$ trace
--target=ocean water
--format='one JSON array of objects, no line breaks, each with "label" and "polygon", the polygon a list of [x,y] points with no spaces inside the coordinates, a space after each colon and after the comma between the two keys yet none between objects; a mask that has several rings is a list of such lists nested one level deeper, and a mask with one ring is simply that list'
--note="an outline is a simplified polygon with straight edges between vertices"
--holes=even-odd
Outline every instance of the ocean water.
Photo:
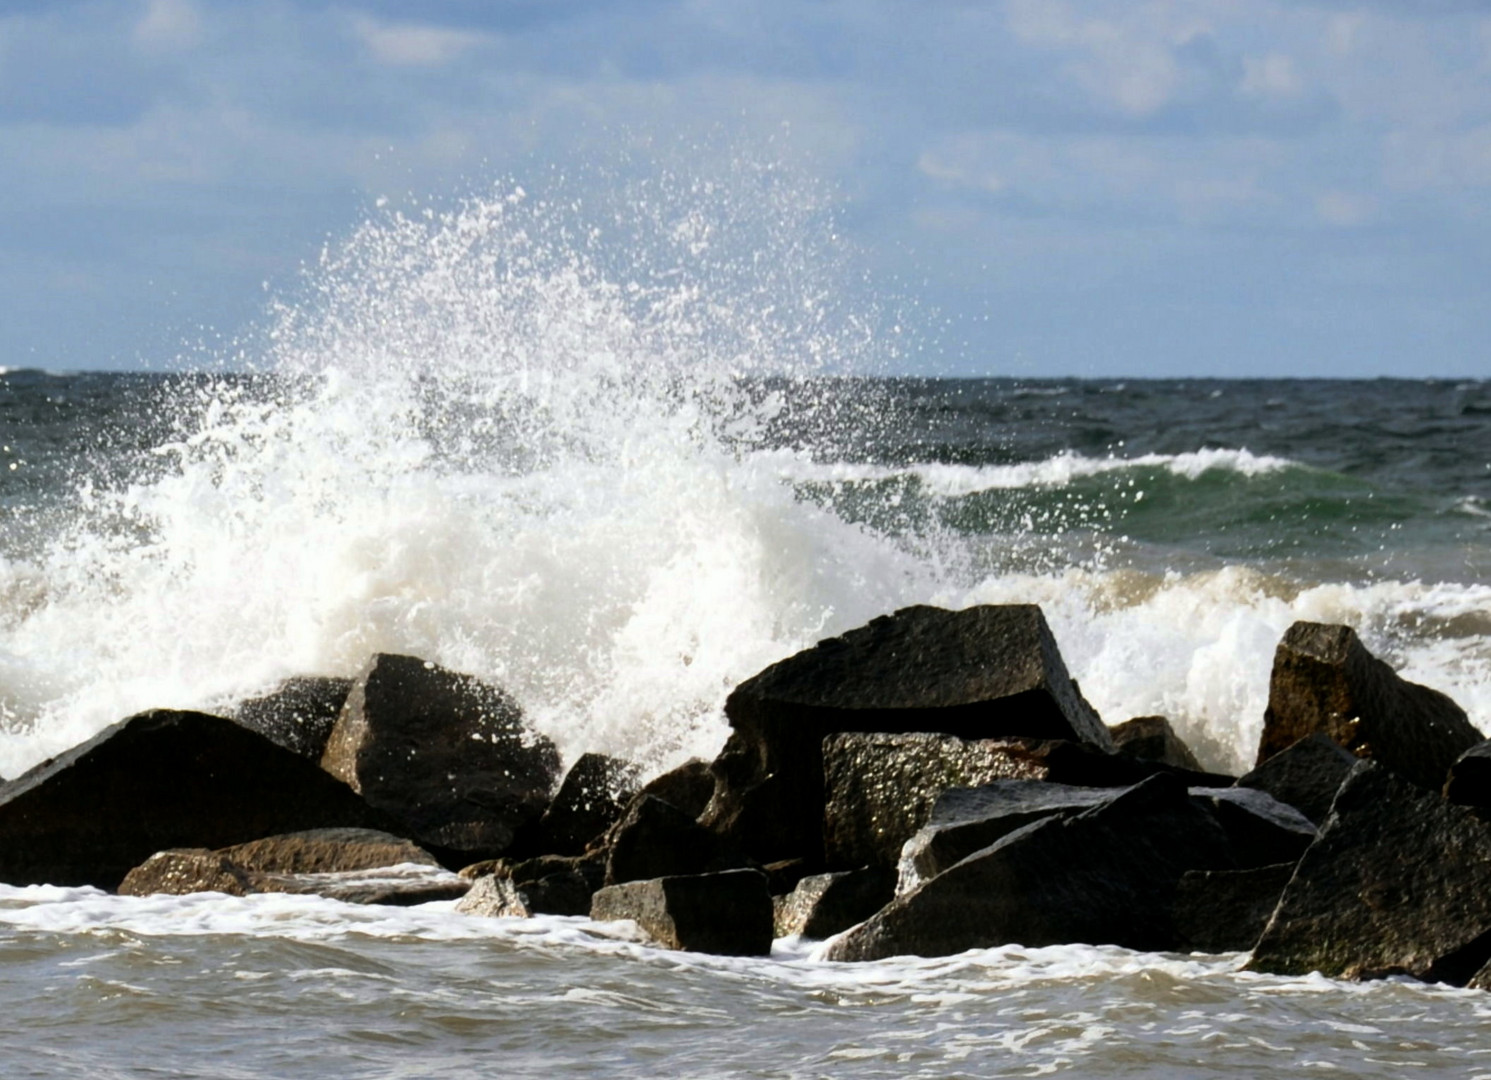
[{"label": "ocean water", "polygon": [[[658,771],[723,744],[722,702],[733,685],[781,656],[907,603],[1040,602],[1071,670],[1107,722],[1163,712],[1213,769],[1247,769],[1261,729],[1273,645],[1294,619],[1346,622],[1408,677],[1451,693],[1484,730],[1491,719],[1491,383],[1431,381],[932,379],[897,377],[918,355],[897,314],[855,298],[830,221],[765,173],[743,191],[673,185],[598,208],[509,191],[423,213],[381,213],[328,252],[250,338],[163,374],[0,372],[0,775],[12,776],[134,711],[155,706],[218,708],[295,673],[352,674],[374,650],[409,652],[504,683],[570,759],[589,749],[625,754]],[[1245,1075],[1279,1066],[1394,1077],[1410,1066],[1455,1076],[1491,1075],[1487,995],[1393,980],[1364,985],[1240,974],[1242,958],[1135,954],[1113,948],[992,949],[947,959],[828,965],[811,942],[781,941],[772,959],[732,960],[659,952],[616,928],[574,919],[496,920],[462,917],[440,903],[399,911],[299,897],[118,898],[90,890],[0,887],[0,999],[14,1037],[0,1045],[0,1073],[9,1076],[226,1077],[664,1074],[699,1076]]]}]

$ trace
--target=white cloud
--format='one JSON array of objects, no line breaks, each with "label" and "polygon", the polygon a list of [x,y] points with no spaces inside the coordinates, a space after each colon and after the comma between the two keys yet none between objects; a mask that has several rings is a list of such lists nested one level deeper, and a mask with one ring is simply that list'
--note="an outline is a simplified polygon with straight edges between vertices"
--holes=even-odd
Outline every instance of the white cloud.
[{"label": "white cloud", "polygon": [[352,31],[372,56],[381,63],[393,66],[441,66],[489,40],[488,34],[421,24],[384,22],[364,16],[357,16],[352,19]]},{"label": "white cloud", "polygon": [[1271,99],[1281,99],[1297,96],[1303,89],[1303,82],[1291,56],[1278,52],[1272,52],[1262,56],[1249,56],[1244,58],[1244,77],[1240,88],[1244,93]]},{"label": "white cloud", "polygon": [[190,49],[200,41],[202,26],[201,15],[191,0],[148,0],[143,14],[133,27],[132,38],[136,45],[148,51],[165,52]]}]

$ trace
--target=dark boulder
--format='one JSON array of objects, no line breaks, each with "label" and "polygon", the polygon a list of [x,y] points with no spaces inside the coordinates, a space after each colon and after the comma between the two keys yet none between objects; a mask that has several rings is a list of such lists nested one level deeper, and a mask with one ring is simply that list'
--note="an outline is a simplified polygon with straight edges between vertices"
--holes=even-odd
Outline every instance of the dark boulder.
[{"label": "dark boulder", "polygon": [[585,753],[569,770],[526,845],[538,851],[561,855],[579,855],[617,821],[638,790],[639,770],[635,764],[601,754]]},{"label": "dark boulder", "polygon": [[523,827],[541,817],[557,778],[559,762],[553,743],[525,727],[518,705],[501,689],[413,657],[379,653],[357,679],[329,739],[320,764],[398,822],[414,838],[457,866],[477,856],[501,854]]},{"label": "dark boulder", "polygon": [[1294,871],[1294,862],[1237,870],[1199,870],[1186,872],[1178,883],[1174,905],[1174,922],[1177,935],[1176,950],[1183,951],[1217,953],[1251,950],[1261,935]]},{"label": "dark boulder", "polygon": [[1151,952],[1173,948],[1178,938],[1173,919],[1176,888],[1186,870],[1232,868],[1228,841],[1211,815],[1190,799],[1181,781],[1159,774],[1071,817],[1049,816],[1018,829],[918,886],[830,944],[825,955],[831,960],[869,960],[904,954],[936,956],[1014,942],[1031,947],[1067,943],[1113,944]]},{"label": "dark boulder", "polygon": [[1189,748],[1174,731],[1167,718],[1163,716],[1145,716],[1133,718],[1109,729],[1117,753],[1139,760],[1157,762],[1179,769],[1201,772],[1205,771]]},{"label": "dark boulder", "polygon": [[334,826],[388,827],[388,819],[317,765],[226,718],[191,712],[156,710],[131,717],[0,787],[0,881],[16,884],[92,885],[113,890],[130,870],[156,852],[174,848],[217,848],[279,833]]},{"label": "dark boulder", "polygon": [[735,870],[727,872],[636,881],[605,887],[594,894],[590,915],[596,921],[631,920],[662,947],[726,955],[769,955],[773,930],[773,906],[764,875],[754,870]]},{"label": "dark boulder", "polygon": [[1472,806],[1491,807],[1491,739],[1479,743],[1465,751],[1450,769],[1444,790],[1444,797],[1454,803]]},{"label": "dark boulder", "polygon": [[790,894],[774,897],[774,921],[776,937],[797,935],[814,939],[826,939],[870,917],[893,899],[896,879],[893,869],[878,866],[804,877]]},{"label": "dark boulder", "polygon": [[823,755],[825,780],[824,841],[827,866],[837,869],[867,864],[896,865],[903,846],[927,820],[935,799],[950,789],[991,783],[1005,779],[1039,780],[1081,787],[1128,787],[1158,773],[1172,774],[1190,786],[1229,784],[1232,778],[1174,769],[1166,765],[1101,752],[1084,745],[1060,740],[1001,739],[971,740],[929,733],[887,734],[857,733],[836,734],[824,740]]},{"label": "dark boulder", "polygon": [[698,819],[709,803],[715,790],[715,778],[709,763],[693,758],[681,765],[647,782],[641,789],[641,793],[651,795],[671,804],[692,818]]},{"label": "dark boulder", "polygon": [[1265,791],[1279,801],[1295,808],[1317,825],[1324,822],[1336,793],[1357,759],[1322,733],[1313,733],[1275,754],[1236,781],[1237,786]]},{"label": "dark boulder", "polygon": [[499,873],[484,875],[473,880],[471,889],[457,905],[456,910],[464,914],[497,917],[528,918],[538,914],[580,916],[589,915],[593,895],[599,886],[599,877],[577,867],[522,880]]},{"label": "dark boulder", "polygon": [[1436,690],[1403,680],[1385,663],[1371,655],[1348,626],[1298,622],[1289,628],[1276,650],[1258,759],[1260,764],[1304,737],[1318,731],[1358,757],[1372,759],[1419,785],[1437,792],[1444,786],[1449,769],[1466,750],[1485,739],[1453,700]]},{"label": "dark boulder", "polygon": [[1190,788],[1191,797],[1210,810],[1227,835],[1238,868],[1253,868],[1274,864],[1295,862],[1316,838],[1316,826],[1296,809],[1280,802],[1266,792],[1250,788]]},{"label": "dark boulder", "polygon": [[316,761],[321,759],[328,740],[353,685],[353,679],[319,676],[300,676],[285,680],[265,695],[240,701],[228,714],[232,719],[287,749]]},{"label": "dark boulder", "polygon": [[717,789],[701,820],[760,861],[822,856],[823,739],[841,732],[938,732],[966,738],[1017,736],[1085,742],[1104,752],[1113,748],[1108,732],[1069,676],[1039,607],[1011,604],[952,611],[923,606],[903,609],[774,664],[734,689],[724,708],[733,732],[713,766]]},{"label": "dark boulder", "polygon": [[626,812],[607,834],[606,885],[612,885],[630,881],[684,875],[695,875],[746,867],[750,862],[727,842],[669,803],[650,795],[640,794],[632,802]]},{"label": "dark boulder", "polygon": [[1491,957],[1491,828],[1475,810],[1450,804],[1373,762],[1358,762],[1339,791],[1318,838],[1303,856],[1247,966],[1252,970],[1293,976],[1319,971],[1331,977],[1366,978],[1395,974],[1462,985]]}]

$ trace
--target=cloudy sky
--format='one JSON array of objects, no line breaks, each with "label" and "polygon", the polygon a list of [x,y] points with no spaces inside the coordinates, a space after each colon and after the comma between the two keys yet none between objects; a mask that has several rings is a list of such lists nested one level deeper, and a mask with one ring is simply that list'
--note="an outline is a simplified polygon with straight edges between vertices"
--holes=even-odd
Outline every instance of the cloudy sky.
[{"label": "cloudy sky", "polygon": [[987,0],[609,0],[298,0],[0,0],[0,367],[121,368],[168,364],[187,343],[232,335],[262,319],[267,296],[293,294],[299,267],[369,214],[377,199],[449,198],[515,179],[532,188],[554,169],[626,156],[634,168],[684,168],[703,145],[782,162],[830,191],[844,235],[871,281],[922,322],[906,368],[945,374],[1491,376],[1491,4],[1484,0],[1349,3],[1344,0]]}]

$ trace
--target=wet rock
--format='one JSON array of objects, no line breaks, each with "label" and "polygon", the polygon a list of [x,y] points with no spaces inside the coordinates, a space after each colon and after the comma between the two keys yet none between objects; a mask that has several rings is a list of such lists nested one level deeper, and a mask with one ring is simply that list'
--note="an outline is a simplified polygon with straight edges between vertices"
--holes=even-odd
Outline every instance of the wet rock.
[{"label": "wet rock", "polygon": [[387,818],[313,763],[228,719],[200,713],[158,710],[132,716],[0,788],[0,881],[16,884],[92,885],[113,890],[130,870],[157,852],[175,848],[217,848],[279,833],[334,826],[388,827]]},{"label": "wet rock", "polygon": [[240,868],[251,872],[290,874],[341,873],[410,864],[438,866],[438,861],[428,852],[411,841],[380,830],[352,828],[327,828],[277,835],[227,847],[218,852]]},{"label": "wet rock", "polygon": [[1190,799],[1181,781],[1159,774],[1071,817],[1049,816],[1018,829],[920,885],[830,944],[825,955],[831,960],[868,960],[903,954],[937,956],[1011,942],[1033,947],[1066,943],[1113,944],[1152,952],[1174,947],[1178,937],[1172,917],[1177,886],[1186,870],[1231,868],[1228,841],[1211,815]]},{"label": "wet rock", "polygon": [[559,762],[553,743],[525,728],[518,705],[501,689],[413,657],[379,653],[357,679],[327,743],[321,766],[362,794],[369,804],[389,814],[414,838],[457,866],[507,849],[520,829],[542,816],[557,777]]},{"label": "wet rock", "polygon": [[477,878],[466,895],[456,906],[457,911],[464,914],[497,917],[528,918],[538,914],[581,916],[589,914],[593,895],[599,885],[598,881],[578,869],[568,869],[521,881],[502,874],[489,874]]},{"label": "wet rock", "polygon": [[1357,759],[1322,733],[1313,733],[1275,754],[1236,781],[1237,786],[1265,791],[1281,802],[1294,807],[1317,825],[1325,821],[1336,792]]},{"label": "wet rock", "polygon": [[1280,863],[1295,863],[1317,836],[1316,826],[1298,810],[1280,802],[1264,791],[1250,788],[1224,788],[1190,788],[1191,796],[1211,811],[1228,836],[1234,858],[1239,868],[1251,868]]},{"label": "wet rock", "polygon": [[235,896],[244,896],[254,891],[250,875],[221,853],[202,848],[165,850],[156,853],[126,874],[117,889],[119,895],[142,896],[158,894],[183,895],[199,892],[217,892]]},{"label": "wet rock", "polygon": [[671,804],[692,818],[697,819],[704,811],[711,799],[715,789],[715,777],[708,762],[694,758],[646,783],[641,789],[641,793],[651,795]]},{"label": "wet rock", "polygon": [[472,883],[437,865],[402,865],[332,873],[263,875],[255,880],[256,891],[315,895],[347,903],[410,906],[429,902],[458,900],[468,892]]},{"label": "wet rock", "polygon": [[588,753],[581,756],[570,769],[540,820],[531,843],[539,851],[563,855],[579,855],[618,820],[638,789],[639,769],[630,762],[600,754]]},{"label": "wet rock", "polygon": [[773,906],[764,875],[754,870],[736,870],[719,873],[668,877],[609,886],[598,891],[592,901],[591,918],[598,921],[631,920],[664,948],[728,955],[769,955],[773,928]]},{"label": "wet rock", "polygon": [[606,885],[639,880],[684,875],[694,875],[745,867],[750,862],[727,842],[700,825],[683,811],[652,795],[640,794],[632,801],[625,814],[607,834]]},{"label": "wet rock", "polygon": [[774,664],[736,688],[725,704],[732,734],[713,766],[717,789],[701,821],[762,861],[822,855],[823,739],[841,732],[937,732],[969,739],[1008,736],[1070,739],[1108,752],[1113,747],[1106,728],[1070,679],[1040,609],[1032,605],[981,606],[957,612],[922,606],[903,609]]},{"label": "wet rock", "polygon": [[1298,622],[1291,626],[1276,650],[1258,760],[1260,764],[1309,734],[1320,732],[1356,756],[1374,760],[1421,786],[1437,792],[1444,786],[1449,769],[1461,755],[1484,738],[1456,703],[1441,692],[1400,679],[1388,665],[1370,654],[1348,626]]},{"label": "wet rock", "polygon": [[776,937],[797,935],[814,939],[828,938],[870,917],[894,898],[895,872],[888,867],[865,867],[855,870],[809,876],[802,879],[791,893],[774,899],[774,921]]},{"label": "wet rock", "polygon": [[1318,971],[1333,977],[1364,978],[1402,973],[1426,980],[1465,984],[1491,956],[1491,827],[1474,810],[1450,804],[1374,762],[1358,762],[1340,789],[1318,838],[1302,857],[1247,967],[1252,970],[1293,976]]},{"label": "wet rock", "polygon": [[896,865],[903,846],[925,823],[936,799],[951,788],[976,786],[1004,779],[1040,780],[1082,787],[1127,787],[1163,771],[1193,785],[1228,784],[1232,778],[1175,770],[1169,766],[1105,753],[1068,741],[1012,739],[965,740],[952,736],[923,733],[887,734],[855,732],[831,736],[824,741],[823,757],[825,778],[824,841],[827,866],[842,868],[867,864]]},{"label": "wet rock", "polygon": [[1181,878],[1176,891],[1174,914],[1178,951],[1215,953],[1251,950],[1258,940],[1291,877],[1295,866],[1293,861],[1238,870],[1187,871]]},{"label": "wet rock", "polygon": [[760,868],[767,876],[769,891],[775,897],[790,893],[802,879],[820,871],[821,867],[806,859],[798,858],[770,863]]},{"label": "wet rock", "polygon": [[1135,717],[1111,728],[1110,732],[1117,753],[1143,761],[1151,761],[1198,773],[1205,771],[1189,748],[1174,731],[1167,718],[1160,716]]},{"label": "wet rock", "polygon": [[239,702],[229,713],[230,718],[281,746],[318,762],[353,685],[352,679],[320,676],[300,676],[285,680],[267,694]]},{"label": "wet rock", "polygon": [[1444,797],[1454,803],[1472,806],[1491,807],[1491,740],[1478,743],[1465,751],[1450,769],[1444,790]]}]

